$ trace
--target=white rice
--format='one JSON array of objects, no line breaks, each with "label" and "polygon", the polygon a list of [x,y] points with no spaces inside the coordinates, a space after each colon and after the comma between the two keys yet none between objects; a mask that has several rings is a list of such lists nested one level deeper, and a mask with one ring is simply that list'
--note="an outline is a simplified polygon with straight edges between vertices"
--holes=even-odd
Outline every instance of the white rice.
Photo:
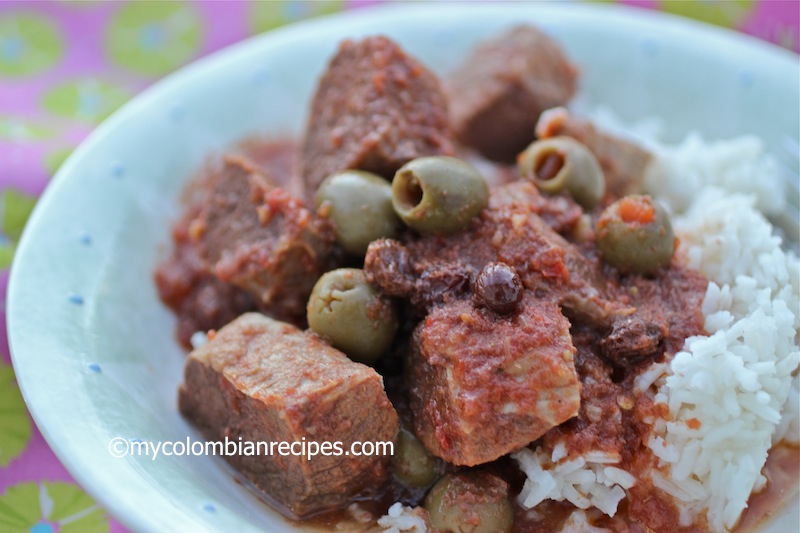
[{"label": "white rice", "polygon": [[[797,394],[788,396],[800,356],[795,340],[800,319],[800,281],[797,258],[783,251],[768,222],[755,208],[755,198],[708,187],[699,192],[684,215],[675,218],[675,228],[681,242],[679,252],[686,255],[689,265],[714,280],[709,284],[702,307],[708,336],[687,339],[684,349],[673,358],[655,398],[669,407],[670,421],[648,443],[660,462],[661,472],[653,476],[654,484],[680,501],[684,526],[703,513],[713,531],[726,531],[733,527],[747,504],[750,493],[765,486],[761,471],[779,425],[784,433],[796,431]],[[788,405],[787,421],[781,422],[783,405]],[[731,151],[739,145],[731,142]]]},{"label": "white rice", "polygon": [[[710,187],[719,187],[728,192],[739,192],[755,198],[755,207],[764,214],[771,215],[780,213],[786,206],[780,179],[771,179],[779,175],[778,165],[774,158],[765,153],[762,141],[755,136],[745,136],[725,141],[705,142],[699,134],[691,134],[679,145],[672,147],[664,146],[656,147],[659,156],[647,175],[645,184],[649,192],[660,199],[668,201],[674,211],[680,212],[697,205],[697,195]],[[678,180],[673,178],[680,175]]]},{"label": "white rice", "polygon": [[398,533],[402,532],[417,533],[423,533],[427,531],[426,523],[418,511],[410,507],[402,505],[400,502],[396,502],[388,509],[387,514],[382,517],[378,520],[378,524],[385,533]]},{"label": "white rice", "polygon": [[704,145],[695,135],[676,148],[655,147],[658,161],[645,181],[652,192],[679,212],[673,222],[681,243],[678,252],[685,255],[689,266],[711,278],[702,307],[708,337],[688,338],[683,351],[676,354],[659,385],[656,400],[669,405],[670,421],[658,427],[649,445],[660,461],[661,471],[653,476],[654,484],[680,501],[683,521],[689,523],[704,513],[713,531],[726,531],[734,526],[745,507],[750,493],[763,487],[765,480],[761,472],[770,446],[785,436],[797,442],[798,389],[789,394],[800,356],[795,340],[800,322],[800,269],[796,256],[781,249],[781,242],[761,212],[775,214],[785,207],[777,164],[765,154],[759,140],[749,137]]},{"label": "white rice", "polygon": [[633,486],[636,480],[631,474],[612,465],[618,463],[621,458],[598,452],[592,452],[572,460],[567,460],[561,452],[563,445],[556,445],[550,457],[542,449],[532,450],[526,447],[511,455],[525,473],[527,478],[518,497],[518,502],[523,508],[530,509],[547,499],[562,501],[568,501],[580,509],[596,508],[610,516],[614,516],[620,501],[625,498],[625,490]]},{"label": "white rice", "polygon": [[601,528],[591,525],[585,512],[581,510],[577,510],[572,512],[562,526],[560,533],[613,533],[611,529]]},{"label": "white rice", "polygon": [[193,349],[198,349],[204,345],[208,342],[208,336],[206,332],[202,331],[196,331],[191,335],[190,339],[190,343]]}]

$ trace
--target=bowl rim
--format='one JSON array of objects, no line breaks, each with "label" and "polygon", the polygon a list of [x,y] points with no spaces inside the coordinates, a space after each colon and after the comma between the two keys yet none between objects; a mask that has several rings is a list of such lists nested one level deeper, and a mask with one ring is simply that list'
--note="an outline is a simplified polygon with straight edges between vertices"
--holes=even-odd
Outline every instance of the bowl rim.
[{"label": "bowl rim", "polygon": [[[134,97],[102,123],[81,143],[60,168],[40,198],[23,232],[9,276],[6,303],[6,323],[10,353],[18,384],[30,413],[39,430],[58,459],[76,480],[110,515],[134,531],[147,531],[159,528],[159,518],[138,510],[115,496],[115,484],[101,483],[93,474],[91,461],[70,452],[63,444],[69,440],[69,433],[52,431],[49,421],[59,414],[45,409],[35,377],[26,367],[27,339],[18,333],[20,310],[26,307],[26,296],[20,284],[20,271],[30,263],[29,257],[51,205],[57,203],[62,190],[70,187],[78,161],[90,156],[101,139],[113,134],[142,109],[161,99],[165,95],[188,85],[230,61],[235,61],[255,50],[303,39],[315,31],[342,24],[352,28],[364,28],[379,21],[390,20],[394,17],[445,17],[453,12],[454,6],[445,3],[427,5],[387,4],[352,10],[298,22],[248,38],[199,59],[169,74]],[[533,10],[543,13],[597,18],[599,24],[605,23],[636,22],[650,31],[673,38],[680,36],[697,40],[699,44],[722,47],[732,56],[742,50],[777,68],[798,68],[798,54],[748,35],[675,15],[622,5],[569,5],[537,2],[533,5],[507,4],[460,4],[457,11],[471,17],[489,16],[493,13],[521,13]]]}]

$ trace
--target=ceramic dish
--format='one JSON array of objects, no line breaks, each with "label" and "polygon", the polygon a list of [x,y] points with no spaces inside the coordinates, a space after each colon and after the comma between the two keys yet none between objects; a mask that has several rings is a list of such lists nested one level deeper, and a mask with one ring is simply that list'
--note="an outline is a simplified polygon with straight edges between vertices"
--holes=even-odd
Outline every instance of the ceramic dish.
[{"label": "ceramic dish", "polygon": [[[677,140],[694,128],[714,139],[752,132],[764,138],[772,151],[779,151],[784,138],[798,133],[798,57],[743,36],[648,12],[603,6],[519,5],[396,6],[345,14],[281,29],[237,45],[178,72],[137,97],[103,125],[70,157],[42,198],[25,231],[11,277],[8,300],[8,326],[16,376],[34,418],[51,447],[82,486],[123,523],[136,531],[289,531],[296,530],[238,482],[221,459],[210,457],[113,457],[108,447],[113,438],[171,441],[201,437],[176,411],[176,391],[182,375],[183,354],[174,337],[175,319],[157,298],[151,272],[169,244],[169,228],[178,213],[180,188],[200,168],[206,156],[254,133],[299,134],[316,79],[340,39],[385,32],[439,73],[450,69],[476,42],[516,22],[531,21],[553,35],[583,70],[581,93],[587,105],[605,104],[627,120],[653,115],[668,117],[666,139]],[[766,527],[767,531],[787,531],[798,522],[796,505]]]}]

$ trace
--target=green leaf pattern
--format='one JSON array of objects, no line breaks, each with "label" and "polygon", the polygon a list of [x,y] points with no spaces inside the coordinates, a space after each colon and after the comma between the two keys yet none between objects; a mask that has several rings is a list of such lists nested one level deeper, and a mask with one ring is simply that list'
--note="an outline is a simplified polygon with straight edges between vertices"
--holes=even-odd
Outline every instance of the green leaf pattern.
[{"label": "green leaf pattern", "polygon": [[54,130],[41,123],[27,119],[23,119],[9,116],[0,116],[0,141],[5,140],[13,142],[18,142],[31,141],[50,138],[54,135]]},{"label": "green leaf pattern", "polygon": [[127,3],[119,11],[107,29],[106,38],[107,51],[112,59],[120,65],[135,72],[146,75],[162,75],[189,61],[196,53],[202,37],[202,23],[195,7],[184,2],[162,2],[144,1]]},{"label": "green leaf pattern", "polygon": [[[11,188],[0,191],[0,270],[8,268],[12,261],[17,242],[32,211],[36,202],[36,198]],[[2,450],[0,450],[0,465],[2,465]],[[2,437],[0,433],[0,443],[2,443]],[[2,391],[0,391],[0,399],[2,396]]]},{"label": "green leaf pattern", "polygon": [[74,149],[75,148],[59,148],[48,153],[45,157],[45,166],[50,177],[54,176],[55,174]]},{"label": "green leaf pattern", "polygon": [[36,202],[36,198],[12,188],[7,188],[0,193],[0,231],[8,238],[14,241],[18,240],[22,233],[24,227],[33,209]]},{"label": "green leaf pattern", "polygon": [[46,70],[58,60],[62,53],[63,48],[61,38],[56,27],[49,19],[28,13],[20,13],[11,12],[4,14],[0,14],[0,75],[14,77],[36,74]]},{"label": "green leaf pattern", "polygon": [[274,29],[288,23],[313,16],[327,15],[340,11],[343,6],[342,0],[301,0],[292,2],[256,1],[251,3],[250,23],[254,32],[258,33]]},{"label": "green leaf pattern", "polygon": [[729,28],[735,28],[752,12],[756,0],[729,0],[712,2],[707,0],[661,0],[660,8],[666,12],[683,16]]},{"label": "green leaf pattern", "polygon": [[26,407],[19,389],[16,383],[12,367],[0,362],[0,467],[7,467],[10,462],[22,453],[26,447],[31,436],[31,421],[28,415]]},{"label": "green leaf pattern", "polygon": [[93,78],[89,78],[75,81],[71,81],[57,85],[44,94],[43,107],[54,114],[87,122],[98,123],[109,116],[115,110],[129,99],[130,95],[127,91],[101,80]]},{"label": "green leaf pattern", "polygon": [[4,494],[0,496],[0,531],[8,533],[27,533],[42,517],[39,486],[35,483],[22,483],[8,488]]},{"label": "green leaf pattern", "polygon": [[[10,241],[0,238],[0,270],[7,269],[11,264],[16,248],[16,244]],[[0,452],[0,465],[2,465],[2,452]]]},{"label": "green leaf pattern", "polygon": [[62,533],[106,533],[109,529],[109,521],[103,510],[87,494],[74,484],[62,482],[45,482],[40,483],[28,482],[9,487],[4,494],[0,495],[0,531],[7,533],[51,533],[55,531]]}]

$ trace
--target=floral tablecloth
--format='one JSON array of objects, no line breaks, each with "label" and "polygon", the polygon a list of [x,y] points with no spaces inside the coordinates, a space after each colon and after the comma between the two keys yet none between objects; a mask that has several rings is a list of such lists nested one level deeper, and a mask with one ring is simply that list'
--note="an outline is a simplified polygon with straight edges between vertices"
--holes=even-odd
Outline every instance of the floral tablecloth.
[{"label": "floral tablecloth", "polygon": [[[377,1],[347,1],[85,2],[66,0],[45,2],[0,0],[0,298],[5,302],[5,288],[16,245],[30,211],[54,172],[83,138],[115,109],[160,77],[200,57],[249,36],[300,19],[343,10],[365,7]],[[29,416],[16,383],[8,352],[4,306],[0,310],[0,464],[0,532],[100,532],[125,530],[80,488],[51,451]],[[680,0],[631,0],[624,3],[671,12],[742,31],[795,51],[799,50],[800,0]]]}]

